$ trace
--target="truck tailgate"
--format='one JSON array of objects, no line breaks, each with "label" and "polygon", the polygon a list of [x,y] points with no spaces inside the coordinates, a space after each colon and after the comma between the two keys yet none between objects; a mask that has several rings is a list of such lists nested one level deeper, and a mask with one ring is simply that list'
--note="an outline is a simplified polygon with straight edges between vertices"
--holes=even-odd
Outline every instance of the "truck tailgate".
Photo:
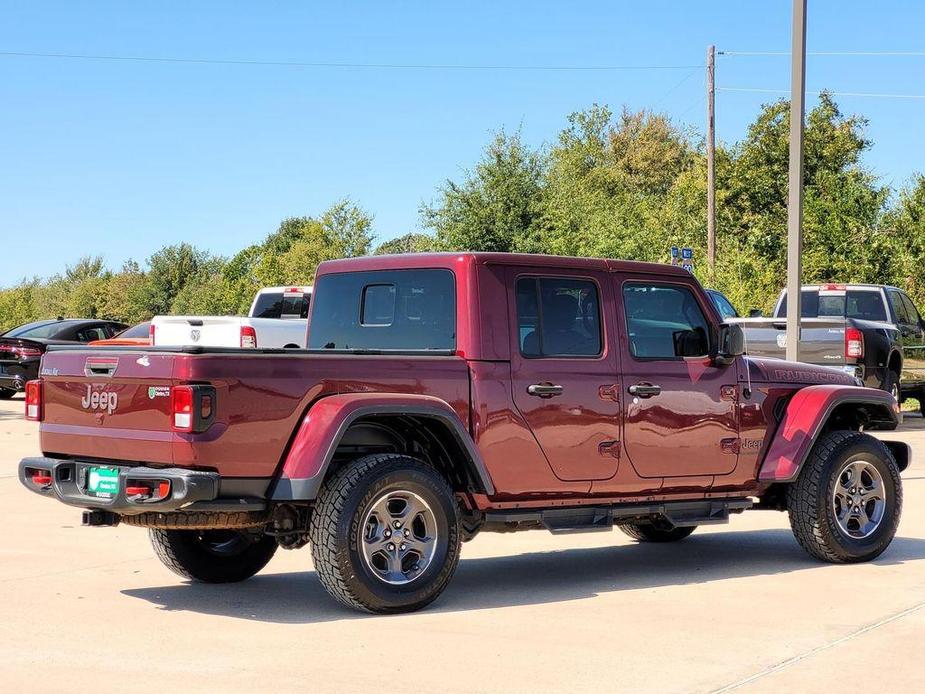
[{"label": "truck tailgate", "polygon": [[171,403],[170,390],[173,383],[173,357],[167,354],[147,354],[136,351],[102,351],[81,348],[48,353],[43,361],[42,378],[44,385],[44,415],[41,427],[43,450],[47,453],[64,453],[74,456],[172,464],[170,416]]},{"label": "truck tailgate", "polygon": [[242,318],[231,316],[157,316],[152,321],[155,346],[176,346],[191,345],[240,347]]},{"label": "truck tailgate", "polygon": [[[845,364],[845,352],[844,343],[845,321],[837,319],[815,318],[802,318],[801,323],[800,360],[807,363],[837,367]],[[741,324],[746,337],[746,351],[749,355],[759,357],[785,358],[786,346],[786,319],[767,318],[729,320]]]}]

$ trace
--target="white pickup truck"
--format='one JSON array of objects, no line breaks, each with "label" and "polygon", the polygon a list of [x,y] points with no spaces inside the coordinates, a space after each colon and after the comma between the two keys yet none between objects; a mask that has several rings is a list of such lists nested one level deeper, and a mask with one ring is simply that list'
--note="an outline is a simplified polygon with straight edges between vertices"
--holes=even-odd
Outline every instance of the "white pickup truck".
[{"label": "white pickup truck", "polygon": [[156,346],[173,346],[200,345],[213,347],[268,348],[305,348],[307,319],[312,290],[311,286],[296,287],[270,287],[259,290],[255,297],[247,317],[223,316],[157,316],[152,319],[151,328],[152,344]]}]

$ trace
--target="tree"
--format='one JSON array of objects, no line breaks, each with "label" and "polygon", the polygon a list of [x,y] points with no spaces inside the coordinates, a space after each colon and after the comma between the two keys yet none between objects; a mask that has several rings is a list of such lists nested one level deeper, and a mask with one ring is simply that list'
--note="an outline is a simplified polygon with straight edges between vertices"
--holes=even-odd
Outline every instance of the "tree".
[{"label": "tree", "polygon": [[422,206],[421,215],[424,227],[435,229],[438,247],[448,250],[513,251],[528,245],[532,227],[540,215],[540,202],[544,162],[540,154],[527,148],[522,142],[519,132],[509,135],[502,131],[498,133],[483,153],[482,159],[460,184],[448,180],[441,189],[437,203]]},{"label": "tree", "polygon": [[148,260],[149,270],[146,277],[145,294],[146,307],[150,315],[165,314],[170,311],[174,301],[187,282],[202,272],[219,271],[223,263],[222,259],[215,257],[184,242],[179,244],[165,247],[153,254]]},{"label": "tree", "polygon": [[886,215],[882,225],[885,234],[889,239],[891,250],[888,254],[890,262],[890,276],[894,284],[907,290],[921,311],[925,308],[925,239],[925,175],[917,175],[911,183],[900,192],[898,203]]}]

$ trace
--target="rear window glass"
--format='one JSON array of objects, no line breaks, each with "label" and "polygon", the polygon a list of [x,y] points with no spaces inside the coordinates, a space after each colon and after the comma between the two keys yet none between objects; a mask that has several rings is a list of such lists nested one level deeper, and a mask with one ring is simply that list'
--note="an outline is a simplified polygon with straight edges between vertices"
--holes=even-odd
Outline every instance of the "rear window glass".
[{"label": "rear window glass", "polygon": [[310,295],[285,295],[280,292],[264,292],[257,297],[252,316],[259,318],[280,318],[284,316],[288,318],[298,317],[307,319],[310,301]]},{"label": "rear window glass", "polygon": [[325,275],[318,279],[314,291],[315,295],[308,341],[308,349],[349,350],[401,350],[405,351],[454,350],[456,346],[456,304],[454,275],[448,270],[424,269],[356,272]]},{"label": "rear window glass", "polygon": [[4,336],[9,337],[51,338],[57,335],[70,324],[62,321],[54,321],[52,322],[43,322],[28,324],[13,329],[5,333]]},{"label": "rear window glass", "polygon": [[[871,290],[848,290],[843,293],[821,293],[817,290],[802,290],[801,295],[801,317],[812,318],[821,317],[846,318],[875,321],[887,321],[885,307],[879,291]],[[787,317],[786,295],[785,291],[778,313],[778,317]]]}]

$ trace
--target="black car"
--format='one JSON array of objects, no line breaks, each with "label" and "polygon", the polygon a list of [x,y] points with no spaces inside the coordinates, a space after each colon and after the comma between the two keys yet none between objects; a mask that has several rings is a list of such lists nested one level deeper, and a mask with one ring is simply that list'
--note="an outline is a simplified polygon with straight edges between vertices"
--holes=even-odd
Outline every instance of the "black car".
[{"label": "black car", "polygon": [[38,378],[40,360],[48,345],[82,343],[109,338],[129,326],[122,323],[106,320],[68,319],[38,321],[22,325],[0,334],[0,399],[9,399],[16,392],[24,390],[26,381]]}]

